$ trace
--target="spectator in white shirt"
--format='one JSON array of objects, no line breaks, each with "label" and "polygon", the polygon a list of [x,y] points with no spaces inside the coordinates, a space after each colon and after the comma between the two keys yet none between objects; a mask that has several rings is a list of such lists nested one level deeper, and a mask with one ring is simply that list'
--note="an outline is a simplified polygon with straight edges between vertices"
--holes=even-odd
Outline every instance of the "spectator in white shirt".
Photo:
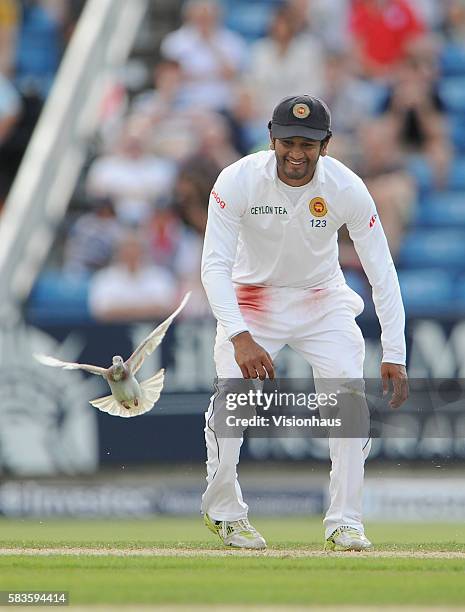
[{"label": "spectator in white shirt", "polygon": [[124,128],[119,142],[114,151],[107,155],[96,159],[90,167],[86,186],[89,195],[95,197],[110,197],[114,200],[117,217],[122,221],[131,225],[138,225],[144,223],[150,216],[159,201],[164,200],[169,194],[175,179],[176,169],[175,164],[169,160],[146,153],[146,144],[142,135],[128,125]]},{"label": "spectator in white shirt", "polygon": [[91,280],[89,290],[89,310],[96,319],[107,321],[121,321],[155,319],[167,316],[173,309],[177,296],[176,284],[173,276],[164,268],[156,266],[145,259],[144,238],[140,233],[128,232],[122,239],[113,265],[96,273]]},{"label": "spectator in white shirt", "polygon": [[250,66],[246,80],[256,96],[257,117],[262,123],[266,124],[275,105],[291,91],[311,91],[316,95],[321,95],[324,89],[324,59],[320,42],[310,34],[297,32],[294,18],[288,7],[284,6],[277,10],[272,20],[268,36],[255,42],[251,49],[251,55]]},{"label": "spectator in white shirt", "polygon": [[231,103],[232,84],[243,67],[246,55],[246,44],[239,35],[223,27],[220,21],[220,8],[217,2],[210,0],[189,0],[184,6],[183,17],[183,25],[177,30],[168,34],[161,43],[161,53],[166,59],[175,60],[181,65],[184,77],[183,94],[191,106],[220,110],[227,110]]}]

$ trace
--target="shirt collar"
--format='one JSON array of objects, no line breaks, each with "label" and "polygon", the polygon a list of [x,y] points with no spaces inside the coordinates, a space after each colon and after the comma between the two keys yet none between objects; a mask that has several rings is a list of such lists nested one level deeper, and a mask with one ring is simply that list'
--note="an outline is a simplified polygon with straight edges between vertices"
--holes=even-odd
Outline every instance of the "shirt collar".
[{"label": "shirt collar", "polygon": [[325,173],[324,162],[324,158],[320,156],[319,161],[318,159],[317,166],[315,172],[314,179],[316,179],[316,182],[321,184],[326,182],[325,181]]}]

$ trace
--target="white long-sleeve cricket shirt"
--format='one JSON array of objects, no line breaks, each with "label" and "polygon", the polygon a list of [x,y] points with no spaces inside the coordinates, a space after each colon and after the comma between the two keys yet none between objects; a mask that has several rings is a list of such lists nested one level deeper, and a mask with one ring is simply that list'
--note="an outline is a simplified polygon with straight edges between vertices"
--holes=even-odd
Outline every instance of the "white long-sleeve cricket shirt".
[{"label": "white long-sleeve cricket shirt", "polygon": [[[241,315],[233,284],[305,288],[326,288],[346,283],[338,259],[337,231],[345,223],[372,288],[373,300],[382,331],[383,361],[405,365],[406,354],[404,333],[405,316],[396,272],[374,202],[362,180],[342,163],[328,156],[320,157],[312,181],[303,187],[291,188],[278,180],[275,151],[264,151],[247,156],[224,169],[220,174],[211,193],[202,260],[202,279],[213,313],[230,337],[249,328]],[[297,201],[289,196],[291,189],[298,197]]]}]

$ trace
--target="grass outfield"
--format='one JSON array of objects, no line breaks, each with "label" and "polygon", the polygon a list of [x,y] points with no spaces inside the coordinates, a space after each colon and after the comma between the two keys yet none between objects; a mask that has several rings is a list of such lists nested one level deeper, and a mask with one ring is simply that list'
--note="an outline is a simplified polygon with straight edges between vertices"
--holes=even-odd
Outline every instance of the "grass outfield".
[{"label": "grass outfield", "polygon": [[[69,590],[72,604],[131,604],[131,610],[137,604],[183,604],[187,606],[211,604],[264,605],[268,610],[271,605],[348,605],[359,606],[398,605],[435,606],[465,606],[465,526],[454,524],[367,524],[367,534],[375,543],[377,552],[360,554],[354,553],[320,554],[322,533],[321,521],[305,519],[258,519],[254,522],[269,542],[267,553],[254,552],[247,556],[238,551],[224,550],[198,519],[162,518],[157,520],[121,521],[0,521],[0,590]],[[71,553],[42,555],[45,548]],[[35,548],[29,554],[11,554],[11,548],[23,553],[25,548]]]}]

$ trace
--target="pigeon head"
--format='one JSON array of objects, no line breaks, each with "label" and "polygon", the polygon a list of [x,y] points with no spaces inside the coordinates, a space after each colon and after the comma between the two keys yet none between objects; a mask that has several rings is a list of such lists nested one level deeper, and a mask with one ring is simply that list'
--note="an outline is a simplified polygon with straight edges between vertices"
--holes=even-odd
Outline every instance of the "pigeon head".
[{"label": "pigeon head", "polygon": [[124,366],[123,365],[123,359],[121,356],[117,355],[112,357],[112,365],[118,367]]}]

